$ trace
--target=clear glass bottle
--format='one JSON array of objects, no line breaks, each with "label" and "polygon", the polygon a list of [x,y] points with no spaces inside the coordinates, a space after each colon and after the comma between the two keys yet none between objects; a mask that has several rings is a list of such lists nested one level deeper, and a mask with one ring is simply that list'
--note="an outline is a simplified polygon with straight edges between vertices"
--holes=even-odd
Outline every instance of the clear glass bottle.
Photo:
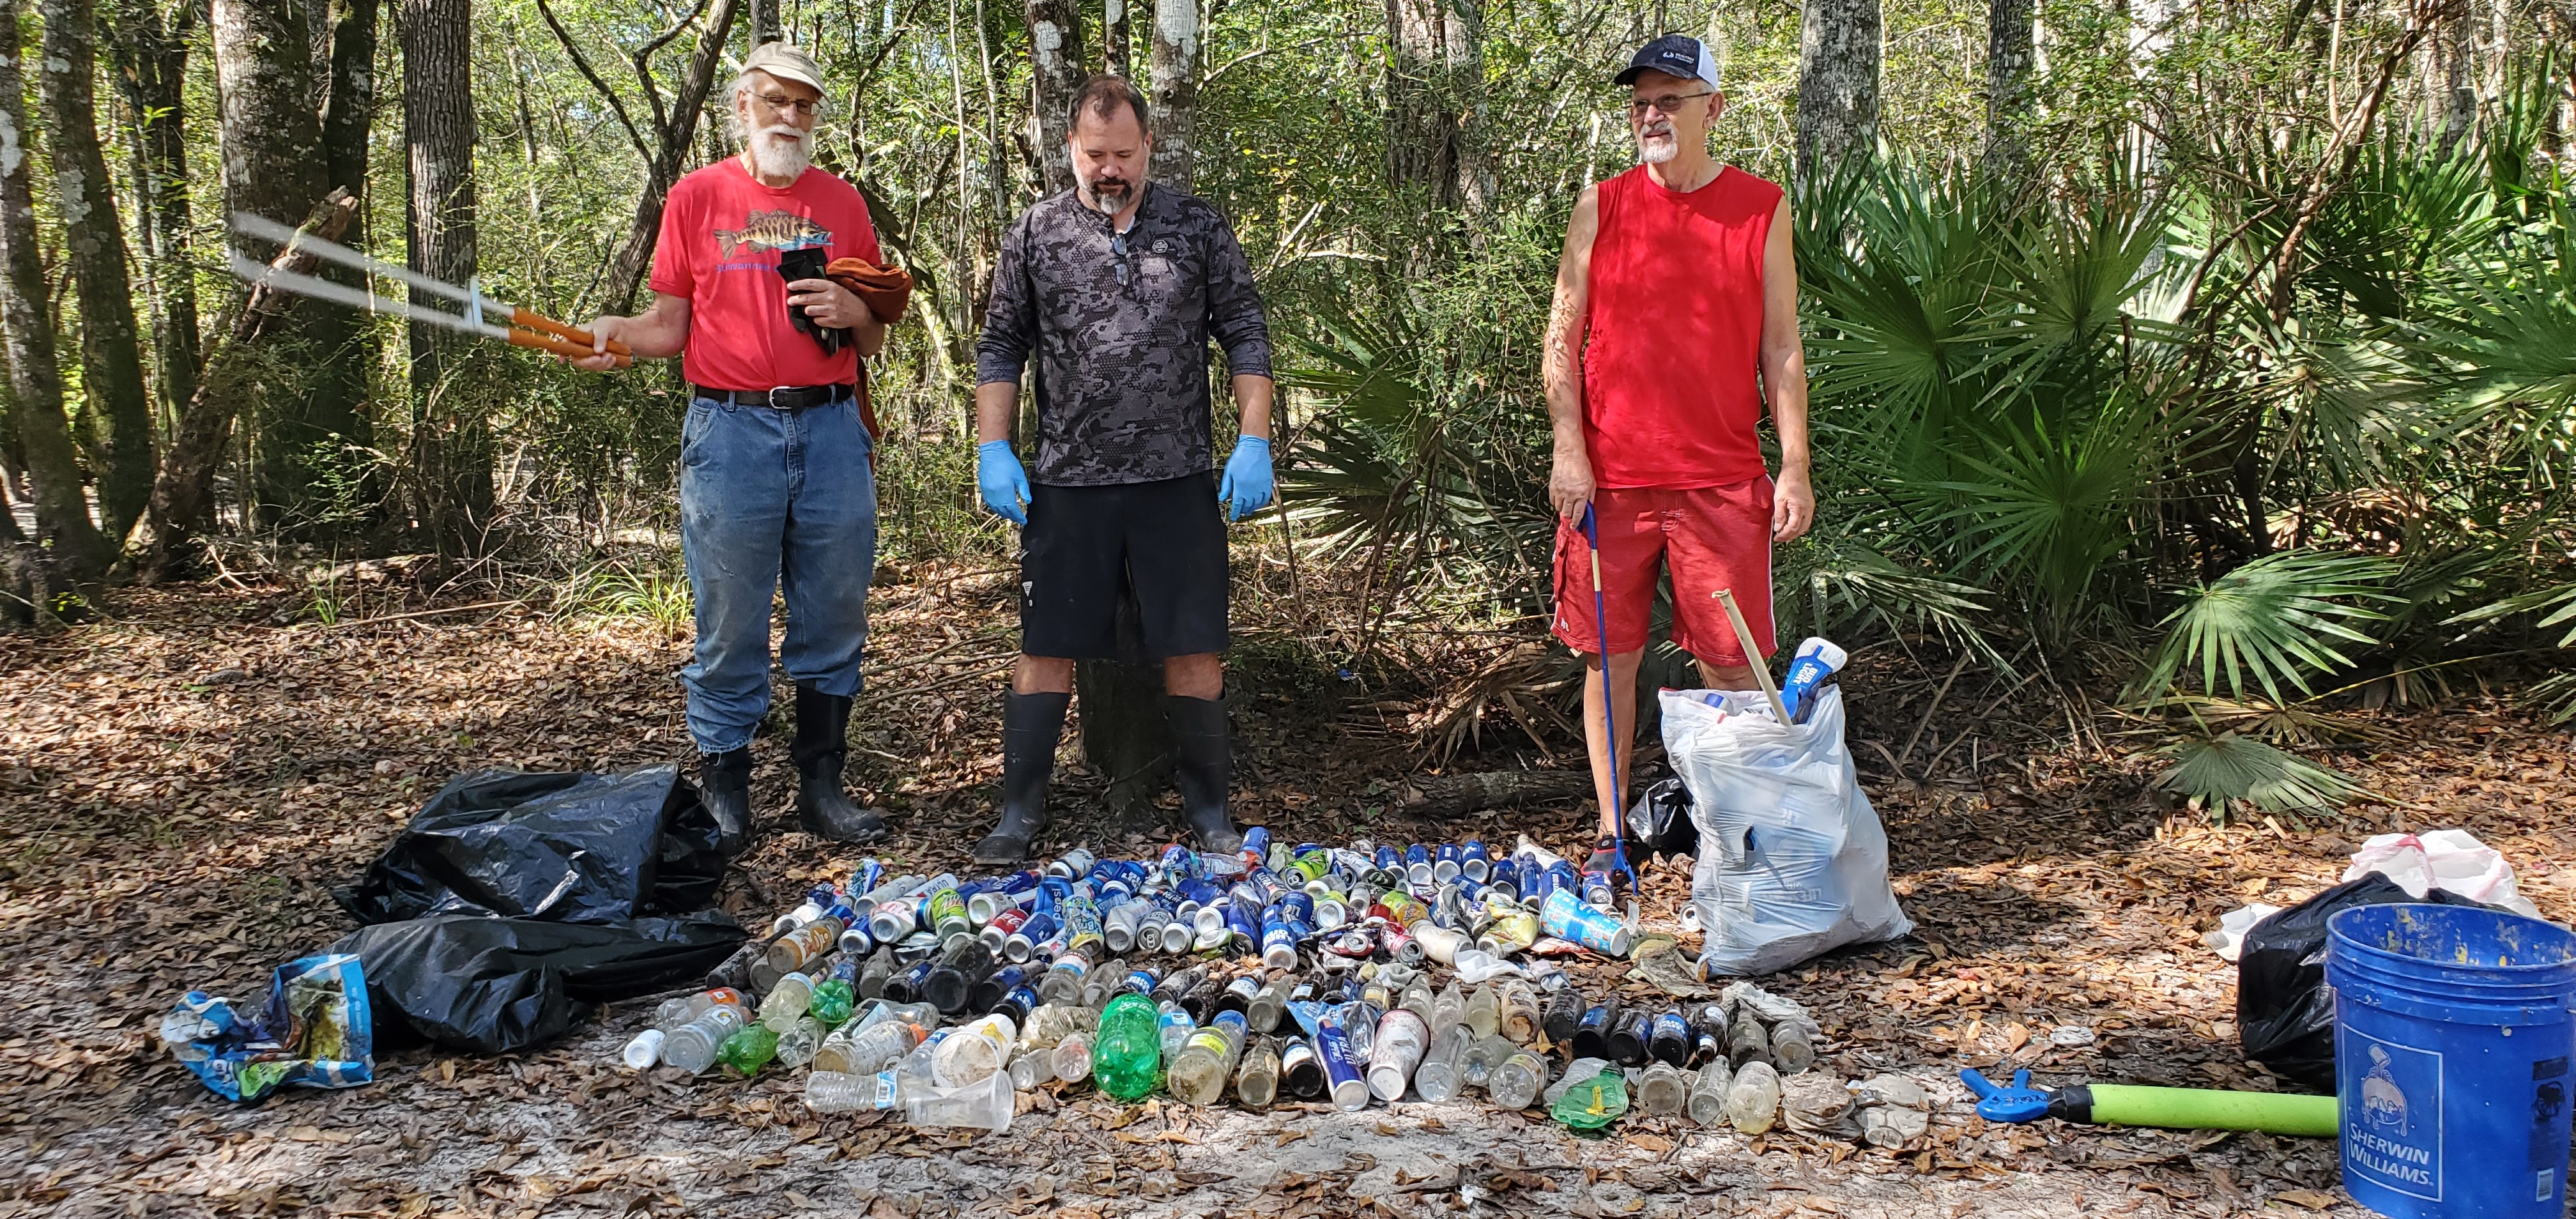
[{"label": "clear glass bottle", "polygon": [[1687,1112],[1694,1122],[1704,1127],[1716,1127],[1726,1120],[1725,1106],[1732,1083],[1732,1074],[1722,1056],[1704,1064],[1696,1073],[1686,1104]]},{"label": "clear glass bottle", "polygon": [[1235,1091],[1237,1099],[1245,1106],[1257,1111],[1269,1108],[1277,1097],[1280,1079],[1281,1056],[1277,1040],[1269,1036],[1259,1036],[1254,1038],[1245,1052],[1235,1076]]},{"label": "clear glass bottle", "polygon": [[1773,1028],[1771,1038],[1771,1059],[1781,1075],[1794,1075],[1809,1069],[1816,1060],[1817,1054],[1812,1038],[1804,1026],[1792,1022],[1784,1021]]},{"label": "clear glass bottle", "polygon": [[1050,1070],[1055,1078],[1068,1082],[1080,1082],[1089,1077],[1092,1070],[1093,1047],[1093,1032],[1077,1030],[1069,1033],[1059,1040],[1051,1051]]}]

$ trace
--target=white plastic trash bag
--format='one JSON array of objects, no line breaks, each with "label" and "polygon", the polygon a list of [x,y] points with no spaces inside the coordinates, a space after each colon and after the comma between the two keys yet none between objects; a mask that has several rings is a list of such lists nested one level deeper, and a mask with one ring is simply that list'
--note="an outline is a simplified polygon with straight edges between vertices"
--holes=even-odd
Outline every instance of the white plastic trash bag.
[{"label": "white plastic trash bag", "polygon": [[1806,723],[1782,726],[1760,692],[1662,691],[1662,732],[1670,762],[1689,789],[1700,848],[1693,879],[1693,902],[1706,938],[1701,963],[1706,975],[1761,975],[1785,969],[1845,944],[1889,940],[1912,931],[1889,886],[1887,844],[1881,824],[1861,788],[1844,739],[1845,717],[1840,687],[1827,687],[1815,698]]},{"label": "white plastic trash bag", "polygon": [[2515,872],[2502,855],[2465,830],[2447,829],[2416,834],[2396,833],[2373,836],[2354,854],[2342,880],[2351,881],[2373,873],[2383,874],[2420,900],[2434,886],[2484,904],[2505,908],[2538,919],[2537,907],[2518,893]]}]

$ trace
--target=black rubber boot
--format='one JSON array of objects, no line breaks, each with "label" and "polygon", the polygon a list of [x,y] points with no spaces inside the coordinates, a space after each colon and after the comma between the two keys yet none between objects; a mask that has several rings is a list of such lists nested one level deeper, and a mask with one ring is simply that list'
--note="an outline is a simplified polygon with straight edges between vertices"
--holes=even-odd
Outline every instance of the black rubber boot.
[{"label": "black rubber boot", "polygon": [[876,812],[853,805],[843,788],[841,775],[847,751],[846,730],[853,699],[821,693],[813,684],[799,682],[797,687],[796,720],[791,755],[800,778],[796,803],[799,826],[807,832],[838,843],[868,843],[885,837],[886,825]]},{"label": "black rubber boot", "polygon": [[752,763],[751,751],[747,746],[722,753],[701,753],[698,780],[703,800],[715,818],[719,831],[718,850],[728,857],[739,854],[751,844],[751,802],[749,786]]},{"label": "black rubber boot", "polygon": [[1070,693],[1011,693],[1006,694],[1003,754],[1002,806],[996,828],[972,849],[975,862],[989,864],[1015,864],[1027,861],[1037,836],[1047,826],[1046,795],[1070,699]]},{"label": "black rubber boot", "polygon": [[1176,737],[1177,757],[1175,783],[1181,795],[1184,821],[1205,853],[1230,853],[1241,850],[1243,837],[1233,826],[1227,809],[1231,778],[1229,718],[1222,699],[1203,699],[1168,694],[1165,699],[1168,716]]}]

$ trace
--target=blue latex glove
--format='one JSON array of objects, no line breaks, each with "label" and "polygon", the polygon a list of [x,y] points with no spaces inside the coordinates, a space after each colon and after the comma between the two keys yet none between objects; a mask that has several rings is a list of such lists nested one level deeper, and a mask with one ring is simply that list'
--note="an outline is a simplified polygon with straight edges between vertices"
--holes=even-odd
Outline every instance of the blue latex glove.
[{"label": "blue latex glove", "polygon": [[1230,505],[1230,520],[1239,520],[1267,505],[1274,495],[1271,446],[1267,437],[1243,436],[1227,462],[1218,492],[1220,501]]},{"label": "blue latex glove", "polygon": [[1009,441],[991,441],[978,446],[977,482],[983,503],[996,514],[1017,525],[1027,526],[1025,507],[1030,498],[1030,487],[1024,468],[1013,452]]}]

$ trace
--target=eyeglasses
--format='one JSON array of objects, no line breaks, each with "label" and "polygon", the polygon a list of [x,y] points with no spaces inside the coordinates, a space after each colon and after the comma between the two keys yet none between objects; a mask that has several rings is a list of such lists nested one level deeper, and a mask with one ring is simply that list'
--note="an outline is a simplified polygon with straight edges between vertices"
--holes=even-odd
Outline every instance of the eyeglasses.
[{"label": "eyeglasses", "polygon": [[1640,117],[1652,110],[1667,116],[1677,114],[1677,107],[1686,101],[1713,95],[1714,90],[1683,94],[1667,94],[1649,99],[1634,99],[1628,105],[1630,115]]},{"label": "eyeglasses", "polygon": [[1130,270],[1127,258],[1129,251],[1126,233],[1113,233],[1110,247],[1115,259],[1114,268],[1117,283],[1122,289],[1128,285],[1130,277]]},{"label": "eyeglasses", "polygon": [[798,114],[810,116],[819,112],[824,104],[820,99],[800,99],[781,94],[755,94],[756,98],[771,111],[782,114],[792,109]]}]

